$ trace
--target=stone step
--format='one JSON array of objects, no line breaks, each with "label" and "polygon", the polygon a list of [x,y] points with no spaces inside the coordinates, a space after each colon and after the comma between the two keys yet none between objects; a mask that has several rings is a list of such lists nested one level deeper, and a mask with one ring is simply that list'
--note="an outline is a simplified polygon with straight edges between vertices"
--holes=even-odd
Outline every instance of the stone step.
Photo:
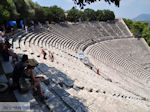
[{"label": "stone step", "polygon": [[34,111],[35,112],[43,112],[42,108],[40,106],[33,96],[31,91],[28,92],[24,94],[22,94],[17,90],[12,91],[14,92],[14,96],[15,95],[18,102],[26,102],[30,103],[30,109]]},{"label": "stone step", "polygon": [[46,85],[45,87],[45,84],[41,82],[41,86],[44,92],[44,95],[49,97],[48,98],[48,99],[45,100],[46,105],[53,111],[51,112],[72,112],[69,107],[66,106],[63,101],[61,101],[59,97],[55,95],[50,91],[49,90],[47,87]]}]

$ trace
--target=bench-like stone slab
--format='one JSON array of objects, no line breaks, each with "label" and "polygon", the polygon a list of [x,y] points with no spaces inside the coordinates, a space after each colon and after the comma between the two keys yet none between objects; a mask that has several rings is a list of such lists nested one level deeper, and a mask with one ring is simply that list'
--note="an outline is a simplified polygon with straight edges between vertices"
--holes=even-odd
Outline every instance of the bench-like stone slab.
[{"label": "bench-like stone slab", "polygon": [[43,92],[44,90],[44,95],[49,97],[48,98],[48,99],[45,100],[46,105],[54,112],[71,112],[69,108],[56,96],[50,91],[49,90],[46,85],[42,82],[41,81],[41,85]]},{"label": "bench-like stone slab", "polygon": [[19,93],[19,91],[18,90],[14,90],[14,95],[15,95],[18,102],[29,102],[30,104],[30,109],[36,111],[38,111],[42,112],[42,110],[39,105],[37,101],[36,101],[31,92],[31,91],[28,92],[24,94]]}]

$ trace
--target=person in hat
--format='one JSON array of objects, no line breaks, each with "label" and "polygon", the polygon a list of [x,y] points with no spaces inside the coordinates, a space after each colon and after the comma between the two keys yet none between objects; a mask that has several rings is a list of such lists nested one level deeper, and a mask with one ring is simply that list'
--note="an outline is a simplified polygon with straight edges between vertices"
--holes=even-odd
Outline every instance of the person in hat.
[{"label": "person in hat", "polygon": [[40,79],[43,79],[43,77],[37,77],[39,78],[35,77],[35,76],[33,71],[35,67],[36,66],[33,66],[29,64],[27,67],[25,75],[26,78],[30,78],[31,80],[31,86],[34,91],[35,91],[36,88],[38,93],[42,99],[47,99],[48,97],[43,95],[43,93],[40,83]]}]

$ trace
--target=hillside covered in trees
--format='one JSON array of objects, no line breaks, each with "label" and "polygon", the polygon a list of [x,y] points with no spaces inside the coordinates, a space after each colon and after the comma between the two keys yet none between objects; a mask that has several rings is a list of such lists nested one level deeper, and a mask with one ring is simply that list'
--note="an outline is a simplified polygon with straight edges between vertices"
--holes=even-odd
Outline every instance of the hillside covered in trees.
[{"label": "hillside covered in trees", "polygon": [[[23,23],[29,25],[33,20],[36,24],[38,22],[45,23],[45,21],[54,22],[58,22],[56,23],[67,21],[75,22],[80,21],[102,21],[113,20],[115,19],[115,15],[113,11],[107,10],[98,10],[96,11],[92,9],[85,9],[82,11],[77,9],[73,7],[73,8],[67,11],[66,11],[61,8],[57,6],[46,7],[42,7],[38,4],[31,1],[33,0],[1,0],[0,3],[0,24],[5,24],[9,22],[7,21],[17,21],[19,24],[20,20],[23,20],[25,22]],[[150,28],[147,23],[144,22],[144,23],[138,21],[134,22],[133,21],[128,19],[124,19],[125,22],[133,34],[137,37],[143,37],[148,43],[150,46]],[[80,2],[80,4],[78,0],[75,0],[78,5],[84,6],[83,4],[86,2]],[[116,6],[120,6],[119,5],[119,1],[117,0],[113,0],[113,2],[111,3],[118,3],[118,5],[116,4]],[[112,2],[107,2],[110,3]]]},{"label": "hillside covered in trees", "polygon": [[140,38],[142,37],[143,38],[147,41],[148,45],[150,45],[150,27],[147,22],[145,22],[135,21],[135,22],[129,19],[124,19],[126,18],[123,19],[126,24],[135,37]]},{"label": "hillside covered in trees", "polygon": [[[91,21],[98,20],[102,21],[113,20],[115,19],[115,16],[113,12],[109,10],[99,10],[95,11],[92,9],[86,9],[83,11],[73,8],[67,11],[65,11],[61,8],[57,6],[47,7],[42,7],[38,4],[31,1],[33,0],[2,0],[4,1],[0,1],[0,20],[1,24],[4,23],[5,23],[11,20],[15,21],[24,20],[25,25],[26,24],[29,24],[31,20],[35,21],[36,22],[42,22],[44,23],[46,21],[52,22],[53,21],[59,23],[57,22],[70,21],[80,21],[78,20],[87,21]],[[64,15],[69,15],[67,16]]]}]

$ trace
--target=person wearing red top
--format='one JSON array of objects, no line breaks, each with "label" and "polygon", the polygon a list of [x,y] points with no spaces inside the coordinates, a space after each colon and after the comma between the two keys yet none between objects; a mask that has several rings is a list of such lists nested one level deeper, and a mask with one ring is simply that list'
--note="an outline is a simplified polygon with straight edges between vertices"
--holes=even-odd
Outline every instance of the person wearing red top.
[{"label": "person wearing red top", "polygon": [[46,59],[46,55],[47,55],[45,51],[42,49],[41,53],[43,54],[43,59]]}]

